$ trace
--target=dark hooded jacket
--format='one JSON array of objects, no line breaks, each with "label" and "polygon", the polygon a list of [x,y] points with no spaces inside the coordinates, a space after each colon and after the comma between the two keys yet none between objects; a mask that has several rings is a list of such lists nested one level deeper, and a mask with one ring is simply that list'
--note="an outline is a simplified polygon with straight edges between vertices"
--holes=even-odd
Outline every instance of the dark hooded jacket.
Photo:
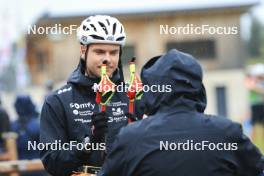
[{"label": "dark hooded jacket", "polygon": [[[40,143],[52,143],[57,142],[62,144],[77,141],[74,143],[81,143],[86,136],[91,136],[91,115],[100,112],[100,106],[95,102],[96,94],[93,88],[94,84],[99,83],[100,79],[98,78],[90,78],[84,75],[84,62],[81,58],[79,65],[69,78],[67,84],[47,97],[43,106],[41,116],[41,128]],[[83,151],[74,146],[73,146],[71,150],[57,149],[59,150],[42,150],[40,154],[43,163],[47,171],[53,175],[63,176],[66,175],[70,175],[73,171],[77,171],[78,167],[84,165],[97,166],[101,166],[103,162],[101,150],[92,151],[91,154],[87,154]],[[116,92],[107,105],[106,111],[109,116],[108,133],[106,136],[106,151],[110,151],[112,143],[121,127],[127,125],[127,118],[125,114],[128,112],[128,99],[125,92]],[[123,74],[119,64],[119,68],[114,72],[111,80],[117,85],[124,83]]]},{"label": "dark hooded jacket", "polygon": [[174,49],[162,56],[151,59],[143,68],[141,76],[144,85],[171,85],[171,91],[163,92],[144,92],[143,99],[145,112],[149,117],[126,127],[121,130],[117,137],[112,150],[108,156],[99,175],[114,176],[174,176],[176,175],[183,176],[258,176],[263,168],[263,160],[259,151],[242,132],[240,125],[232,122],[226,118],[206,115],[203,113],[206,106],[206,96],[204,87],[202,83],[202,68],[192,56],[178,51]]},{"label": "dark hooded jacket", "polygon": [[39,115],[37,111],[36,112],[36,107],[31,98],[29,95],[18,95],[15,101],[15,102],[14,106],[18,116],[17,120],[12,123],[11,124],[11,130],[16,132],[18,135],[17,142],[18,158],[21,159],[34,159],[39,158],[39,152],[36,150],[28,150],[28,142],[34,142],[34,140],[37,144],[39,141],[40,128],[39,121]]},{"label": "dark hooded jacket", "polygon": [[10,131],[10,121],[9,116],[7,112],[2,106],[1,101],[1,97],[0,99],[0,123],[1,121],[0,126],[0,154],[5,152],[6,149],[5,148],[4,141],[2,137],[2,134]]}]

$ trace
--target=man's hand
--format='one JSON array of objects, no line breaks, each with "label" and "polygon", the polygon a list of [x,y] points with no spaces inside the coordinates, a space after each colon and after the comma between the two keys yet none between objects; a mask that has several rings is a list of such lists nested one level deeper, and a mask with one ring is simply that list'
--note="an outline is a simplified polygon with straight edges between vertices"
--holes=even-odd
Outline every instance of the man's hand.
[{"label": "man's hand", "polygon": [[125,114],[128,120],[128,123],[134,122],[139,120],[135,115],[130,113],[127,113]]},{"label": "man's hand", "polygon": [[106,133],[107,133],[108,129],[108,125],[107,124],[108,120],[108,116],[105,112],[101,112],[99,113],[95,113],[91,116],[92,126],[93,124],[92,129],[92,139],[93,137],[96,141],[100,142],[103,141],[104,138]]}]

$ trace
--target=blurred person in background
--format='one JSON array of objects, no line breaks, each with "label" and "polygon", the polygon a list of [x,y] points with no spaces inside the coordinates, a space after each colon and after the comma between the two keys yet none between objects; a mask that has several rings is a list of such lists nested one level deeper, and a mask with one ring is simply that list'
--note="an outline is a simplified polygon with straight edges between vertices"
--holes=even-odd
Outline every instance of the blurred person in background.
[{"label": "blurred person in background", "polygon": [[5,145],[3,138],[3,133],[8,132],[9,132],[10,128],[10,121],[9,116],[5,109],[3,108],[1,98],[0,96],[0,161],[3,160],[7,160],[9,158],[6,150]]},{"label": "blurred person in background", "polygon": [[251,113],[251,121],[253,126],[252,131],[252,139],[255,144],[259,147],[263,154],[264,152],[264,64],[255,64],[257,65],[250,66],[248,70],[248,75],[246,81],[246,85],[250,91],[250,95]]},{"label": "blurred person in background", "polygon": [[104,161],[104,155],[111,150],[111,146],[114,140],[116,135],[122,127],[128,125],[128,118],[135,119],[133,115],[128,114],[128,98],[125,92],[115,92],[106,108],[106,112],[102,112],[100,106],[96,101],[96,94],[94,86],[100,82],[101,76],[101,67],[103,62],[106,62],[107,75],[115,85],[125,85],[121,61],[122,48],[125,44],[126,36],[124,27],[116,18],[104,15],[95,15],[83,20],[77,32],[77,37],[80,44],[80,54],[81,56],[79,64],[69,78],[66,85],[50,94],[46,99],[42,108],[40,126],[40,139],[41,143],[54,143],[59,140],[64,145],[75,141],[80,144],[95,146],[105,146],[106,150],[90,148],[79,149],[74,145],[70,150],[64,149],[53,150],[49,149],[41,151],[41,159],[47,171],[52,175],[67,176],[75,171],[81,171],[82,166],[86,165],[100,167]]},{"label": "blurred person in background", "polygon": [[25,95],[17,95],[14,105],[18,116],[17,120],[12,123],[11,124],[11,129],[18,134],[17,144],[18,150],[18,155],[19,159],[28,159],[39,158],[39,154],[38,151],[29,151],[28,148],[28,141],[34,141],[39,142],[39,129],[40,131],[39,122],[39,114],[36,110],[36,107],[31,98],[29,95],[23,94]]},{"label": "blurred person in background", "polygon": [[[40,125],[39,124],[39,114],[36,109],[36,107],[31,98],[30,95],[26,94],[19,94],[21,95],[17,95],[14,105],[17,115],[18,115],[17,120],[11,123],[11,130],[17,133],[18,134],[17,141],[18,160],[29,159],[36,159],[40,158],[39,155],[39,150],[34,150],[32,147],[29,151],[28,146],[29,142],[38,144],[39,142]],[[37,176],[43,173],[42,171],[38,171],[34,172],[21,174],[24,176]]]}]

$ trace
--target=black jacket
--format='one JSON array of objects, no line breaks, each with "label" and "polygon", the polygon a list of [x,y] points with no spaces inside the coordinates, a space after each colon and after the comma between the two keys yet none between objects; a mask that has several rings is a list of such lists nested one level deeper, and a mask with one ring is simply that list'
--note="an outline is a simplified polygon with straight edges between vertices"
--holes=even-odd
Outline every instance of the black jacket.
[{"label": "black jacket", "polygon": [[10,130],[10,123],[9,116],[6,111],[2,106],[1,108],[1,102],[0,105],[0,123],[1,121],[0,126],[0,155],[3,152],[5,152],[4,141],[2,138],[2,134],[6,132],[9,132]]},{"label": "black jacket", "polygon": [[[102,170],[99,175],[114,176],[202,176],[257,176],[264,167],[263,160],[259,151],[242,132],[241,126],[231,121],[224,117],[210,116],[203,113],[206,106],[206,97],[205,90],[202,83],[202,69],[195,59],[190,55],[174,50],[170,50],[167,54],[151,59],[143,68],[141,76],[144,85],[151,85],[158,84],[171,85],[172,91],[166,93],[148,92],[144,92],[143,98],[145,113],[149,114],[149,117],[126,127],[122,129],[117,137],[112,150],[105,162]],[[195,144],[197,150],[193,149]],[[210,148],[205,146],[210,144]],[[214,144],[218,149],[214,149]]]},{"label": "black jacket", "polygon": [[[84,76],[84,70],[83,72],[84,63],[82,59],[78,67],[72,74],[68,80],[67,84],[47,97],[42,109],[40,126],[41,130],[40,138],[40,142],[45,144],[57,142],[63,144],[72,141],[78,141],[75,143],[81,143],[85,137],[91,135],[91,114],[101,111],[98,105],[95,101],[95,97],[96,95],[93,89],[94,83],[99,83],[100,79],[94,79]],[[41,150],[40,154],[43,163],[47,171],[53,175],[63,176],[64,175],[68,175],[74,171],[79,167],[83,165],[97,166],[101,166],[103,162],[101,151],[93,151],[91,155],[77,149],[77,147],[73,147],[72,150],[50,150],[52,149]],[[128,110],[128,99],[125,92],[116,92],[107,106],[107,112],[109,115],[108,132],[106,142],[107,151],[111,150],[111,145],[117,133],[119,132],[120,128],[127,124],[127,118],[125,114]],[[123,76],[119,73],[120,69],[117,69],[114,73],[111,79],[116,85],[120,84],[124,81]]]}]

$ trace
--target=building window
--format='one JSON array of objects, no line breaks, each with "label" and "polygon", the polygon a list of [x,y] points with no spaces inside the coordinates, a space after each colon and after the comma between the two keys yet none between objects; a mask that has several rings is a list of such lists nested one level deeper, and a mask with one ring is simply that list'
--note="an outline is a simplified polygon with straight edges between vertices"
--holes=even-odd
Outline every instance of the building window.
[{"label": "building window", "polygon": [[39,49],[36,53],[36,58],[37,70],[41,72],[44,71],[45,71],[46,61],[47,58],[45,52],[40,50]]},{"label": "building window", "polygon": [[212,59],[216,58],[216,50],[215,41],[213,40],[194,40],[190,41],[172,42],[167,43],[167,50],[173,49],[174,48],[180,51],[191,54],[192,55],[197,58],[202,59]]},{"label": "building window", "polygon": [[216,91],[217,105],[217,111],[218,115],[220,115],[226,117],[227,115],[227,105],[226,100],[227,102],[226,97],[226,87],[222,86],[224,87],[216,87]]},{"label": "building window", "polygon": [[122,63],[125,65],[129,64],[129,63],[131,59],[131,58],[135,56],[135,47],[131,45],[127,45],[129,46],[124,46],[122,50]]}]

